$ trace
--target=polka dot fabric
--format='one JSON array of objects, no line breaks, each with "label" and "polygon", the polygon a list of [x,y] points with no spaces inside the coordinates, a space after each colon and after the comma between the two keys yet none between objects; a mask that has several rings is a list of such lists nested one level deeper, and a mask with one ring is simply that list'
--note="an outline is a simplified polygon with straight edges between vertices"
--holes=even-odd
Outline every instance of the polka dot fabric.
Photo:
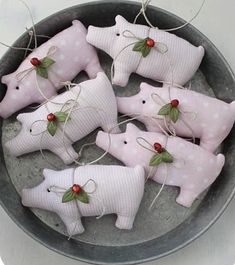
[{"label": "polka dot fabric", "polygon": [[[140,131],[134,124],[129,123],[125,133],[111,135],[111,146],[108,150],[108,134],[100,131],[97,136],[96,140],[96,144],[101,148],[108,151],[112,155],[128,166],[133,167],[137,165],[141,165],[145,168],[146,176],[148,176],[155,181],[162,184],[165,180],[166,185],[176,186],[180,187],[180,193],[176,200],[180,204],[186,207],[190,207],[195,199],[212,184],[220,173],[224,164],[225,160],[224,156],[221,154],[215,155],[205,150],[199,146],[178,137],[167,137],[160,133]],[[149,163],[154,153],[138,144],[136,140],[142,138],[144,139],[154,147],[154,143],[159,143],[172,155],[174,159],[173,163],[162,163],[156,167],[150,167]],[[150,148],[146,143],[145,147]],[[144,144],[143,140],[141,143]]]},{"label": "polka dot fabric", "polygon": [[[33,103],[41,103],[45,101],[45,97],[49,98],[57,94],[57,90],[63,87],[62,82],[72,80],[77,74],[83,70],[85,70],[90,78],[95,78],[97,73],[102,71],[95,49],[91,45],[86,42],[86,38],[87,30],[80,21],[74,20],[72,26],[59,33],[40,46],[34,51],[23,61],[15,72],[2,77],[2,83],[7,84],[7,92],[4,98],[0,104],[0,116],[6,118],[17,111]],[[33,67],[30,61],[33,58],[41,59],[47,56],[47,54],[52,47],[55,47],[55,52],[51,55],[48,56],[56,62],[48,68],[48,80],[36,74],[35,70],[31,71],[23,78],[19,78],[19,74],[28,69]]]},{"label": "polka dot fabric", "polygon": [[[144,193],[144,169],[140,165],[133,168],[118,166],[105,166],[95,165],[93,166],[82,166],[75,169],[66,169],[62,171],[54,171],[45,169],[43,172],[45,179],[40,185],[31,189],[24,189],[22,192],[22,202],[24,206],[39,208],[57,213],[65,224],[69,235],[81,234],[85,231],[81,221],[81,216],[99,216],[105,214],[117,213],[117,218],[115,226],[120,229],[131,229],[141,201]],[[76,200],[66,203],[62,203],[63,192],[71,187],[75,184],[82,186],[88,182],[83,188],[87,193],[91,192],[88,205]]]},{"label": "polka dot fabric", "polygon": [[[170,87],[170,93],[171,99],[178,99],[180,103],[178,107],[181,113],[177,122],[173,125],[177,135],[184,137],[193,137],[200,138],[200,146],[209,151],[214,151],[222,142],[226,138],[233,126],[235,119],[235,101],[229,104],[215,98],[209,97],[191,90],[181,89],[174,87]],[[136,95],[129,97],[117,97],[118,112],[125,114],[129,114],[131,116],[136,116],[136,113],[141,113],[143,117],[137,118],[146,125],[148,131],[161,132],[159,125],[167,130],[162,117],[158,115],[160,108],[165,104],[170,102],[169,95],[169,90],[165,87],[155,87],[151,86],[146,83],[141,83],[140,88],[140,92]],[[158,118],[154,121],[147,116]]]}]

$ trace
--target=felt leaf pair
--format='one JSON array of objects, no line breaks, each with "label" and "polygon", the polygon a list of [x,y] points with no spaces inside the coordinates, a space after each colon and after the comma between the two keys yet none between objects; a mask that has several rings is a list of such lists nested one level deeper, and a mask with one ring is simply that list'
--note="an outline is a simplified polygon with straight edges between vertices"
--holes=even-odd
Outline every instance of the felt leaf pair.
[{"label": "felt leaf pair", "polygon": [[46,79],[48,78],[48,69],[51,65],[55,63],[56,62],[52,59],[48,57],[43,57],[45,58],[41,59],[39,64],[35,66],[36,72],[38,75]]},{"label": "felt leaf pair", "polygon": [[72,187],[69,188],[64,194],[62,198],[62,203],[66,203],[74,200],[78,200],[82,202],[87,204],[89,203],[89,199],[88,195],[83,188],[79,186],[79,190],[78,192],[74,192]]},{"label": "felt leaf pair", "polygon": [[159,110],[158,115],[167,116],[169,116],[171,120],[175,123],[176,123],[179,118],[180,112],[178,108],[179,107],[173,107],[171,103],[167,103],[169,104],[166,104]]},{"label": "felt leaf pair", "polygon": [[151,47],[147,45],[147,40],[148,42],[149,38],[144,38],[146,39],[142,39],[135,43],[134,48],[133,46],[133,51],[139,52],[141,53],[143,57],[147,57],[147,56],[150,52],[152,47]]},{"label": "felt leaf pair", "polygon": [[[68,113],[62,112],[56,112],[53,114],[51,115],[54,115],[54,119],[52,120],[48,120],[47,129],[47,130],[51,136],[54,136],[55,135],[58,128],[58,123],[63,122],[65,122],[68,116]],[[70,120],[70,117],[69,118]]]},{"label": "felt leaf pair", "polygon": [[162,162],[167,163],[172,163],[174,159],[173,158],[173,157],[167,150],[163,149],[162,150],[160,153],[155,153],[151,159],[149,165],[150,166],[157,166],[161,164]]}]

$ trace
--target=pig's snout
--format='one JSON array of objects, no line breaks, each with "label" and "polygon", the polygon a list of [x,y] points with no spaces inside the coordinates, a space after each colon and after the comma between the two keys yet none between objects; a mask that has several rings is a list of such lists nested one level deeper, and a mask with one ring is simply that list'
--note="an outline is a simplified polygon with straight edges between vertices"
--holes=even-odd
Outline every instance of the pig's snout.
[{"label": "pig's snout", "polygon": [[91,26],[88,27],[88,32],[86,38],[87,42],[96,47],[104,51],[109,54],[111,53],[111,48],[113,44],[113,35],[111,29],[112,28],[102,28]]},{"label": "pig's snout", "polygon": [[118,112],[122,113],[123,114],[133,113],[135,110],[134,111],[134,106],[130,101],[128,98],[122,97],[116,97],[117,106]]},{"label": "pig's snout", "polygon": [[35,204],[35,199],[33,195],[33,193],[31,189],[23,189],[22,192],[22,204],[27,207],[36,207]]},{"label": "pig's snout", "polygon": [[20,134],[11,140],[5,143],[5,146],[9,153],[13,156],[19,156],[23,155],[26,151],[32,151],[31,144],[31,143],[28,138],[28,142],[25,138],[21,137],[21,134]]},{"label": "pig's snout", "polygon": [[110,136],[106,133],[102,131],[99,131],[96,138],[96,145],[104,150],[108,150],[109,146],[110,148],[111,142],[111,136]]},{"label": "pig's snout", "polygon": [[8,118],[12,113],[9,111],[9,108],[10,110],[9,105],[7,110],[6,106],[5,108],[1,102],[0,104],[0,117],[2,117],[4,119]]},{"label": "pig's snout", "polygon": [[97,38],[99,37],[98,30],[99,32],[99,28],[93,26],[89,26],[88,29],[87,35],[86,38],[87,42],[89,42],[91,44],[96,46],[97,42]]}]

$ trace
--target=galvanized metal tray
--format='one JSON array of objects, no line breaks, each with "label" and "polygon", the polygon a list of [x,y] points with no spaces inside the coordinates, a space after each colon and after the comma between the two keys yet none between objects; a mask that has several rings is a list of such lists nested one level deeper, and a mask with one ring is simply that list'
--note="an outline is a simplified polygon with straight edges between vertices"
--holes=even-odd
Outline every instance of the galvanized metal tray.
[{"label": "galvanized metal tray", "polygon": [[[66,256],[91,263],[100,264],[110,263],[115,264],[134,264],[159,258],[181,248],[196,238],[208,229],[222,213],[234,195],[235,187],[234,171],[235,167],[234,157],[235,153],[235,129],[233,129],[228,137],[220,148],[226,157],[226,164],[221,174],[214,184],[188,209],[178,205],[175,201],[178,191],[176,187],[165,187],[155,206],[150,213],[147,209],[149,204],[161,186],[149,181],[145,188],[145,195],[135,222],[133,231],[121,231],[114,227],[115,215],[105,216],[99,220],[92,218],[87,218],[83,220],[86,230],[84,234],[75,237],[68,241],[64,225],[56,215],[44,211],[24,208],[21,204],[20,194],[23,187],[31,187],[42,181],[42,169],[49,166],[41,157],[39,152],[16,158],[11,157],[4,148],[4,142],[12,137],[18,132],[20,125],[13,116],[6,120],[0,120],[1,133],[0,160],[0,200],[1,204],[9,215],[24,231],[47,247]],[[185,38],[195,45],[203,45],[206,51],[206,55],[198,71],[191,81],[193,86],[199,92],[220,98],[225,101],[229,102],[235,99],[235,81],[233,73],[221,54],[207,38],[190,25],[175,32],[178,36]],[[113,26],[115,15],[120,14],[130,21],[133,21],[140,8],[140,4],[123,1],[101,1],[72,7],[55,14],[45,19],[36,25],[37,33],[51,36],[71,25],[71,20],[80,19],[85,25],[106,26]],[[183,24],[183,20],[163,10],[153,7],[149,7],[147,13],[152,23],[160,28],[171,28]],[[15,70],[22,60],[24,52],[9,50],[0,61],[0,77]],[[139,83],[144,80],[152,84],[155,82],[133,74],[127,88],[114,87],[115,93],[119,95],[132,95],[138,91]],[[99,148],[94,146],[86,149],[84,156],[84,161],[90,161],[99,156],[102,152]],[[110,76],[111,59],[103,53],[99,52],[100,61],[107,74]],[[26,47],[29,37],[24,33],[13,46]],[[92,142],[95,137],[95,132],[75,144],[77,151],[84,142]],[[48,159],[52,160],[57,167],[64,168],[63,163],[51,153],[47,152]],[[108,154],[99,164],[121,164]],[[3,97],[7,88],[0,83],[0,101]],[[84,74],[79,74],[74,81],[79,82],[87,78]],[[138,23],[145,24],[144,18],[140,18]],[[22,111],[32,111],[28,108]]]}]

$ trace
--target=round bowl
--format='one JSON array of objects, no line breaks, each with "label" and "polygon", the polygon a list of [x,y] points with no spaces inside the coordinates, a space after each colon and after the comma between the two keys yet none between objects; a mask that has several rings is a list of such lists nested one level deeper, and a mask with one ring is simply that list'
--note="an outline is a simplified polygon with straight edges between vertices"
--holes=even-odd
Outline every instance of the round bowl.
[{"label": "round bowl", "polygon": [[[212,186],[194,204],[192,208],[187,210],[175,203],[175,198],[178,191],[175,187],[166,187],[155,207],[151,212],[147,212],[147,204],[159,189],[159,185],[149,182],[146,187],[146,192],[135,222],[134,230],[128,232],[118,231],[114,226],[114,216],[106,216],[99,220],[92,218],[85,218],[86,233],[68,241],[66,235],[63,231],[63,225],[59,223],[56,216],[48,217],[48,213],[37,211],[32,211],[22,206],[20,195],[20,188],[26,179],[25,175],[31,164],[35,166],[34,162],[38,157],[37,153],[18,159],[10,158],[5,152],[3,144],[8,136],[15,127],[8,126],[15,123],[15,114],[7,120],[0,120],[2,144],[0,148],[0,200],[1,204],[12,219],[29,235],[47,247],[57,252],[72,258],[90,263],[101,264],[134,264],[153,260],[169,254],[187,245],[203,233],[217,220],[233,197],[235,189],[234,164],[235,147],[234,128],[221,147],[222,151],[226,157],[226,163],[221,174]],[[189,25],[173,33],[197,45],[203,45],[207,51],[199,70],[191,82],[200,87],[199,91],[213,95],[222,100],[229,102],[235,99],[235,80],[232,71],[221,54],[207,38],[192,26]],[[115,17],[118,13],[131,22],[140,9],[140,4],[123,1],[100,1],[76,6],[58,12],[35,25],[37,33],[51,36],[70,26],[72,20],[79,19],[84,25],[107,26],[113,25]],[[171,28],[181,25],[185,22],[178,17],[166,11],[150,6],[147,10],[147,14],[151,22],[161,28]],[[25,52],[13,50],[9,50],[1,60],[0,76],[13,72],[19,66]],[[145,79],[133,74],[127,88],[113,87],[118,95],[134,94],[138,89],[138,84]],[[110,71],[111,59],[103,53],[99,52],[102,65],[108,75]],[[23,34],[13,46],[26,47],[28,42],[28,34]],[[99,163],[120,164],[113,157],[109,156]],[[1,83],[0,88],[0,101],[4,96],[6,87]],[[142,16],[137,23],[146,24]],[[84,79],[84,75],[79,75],[76,80]],[[40,39],[40,43],[46,40]],[[97,149],[96,154],[101,151]],[[85,138],[83,142],[89,139]]]}]

